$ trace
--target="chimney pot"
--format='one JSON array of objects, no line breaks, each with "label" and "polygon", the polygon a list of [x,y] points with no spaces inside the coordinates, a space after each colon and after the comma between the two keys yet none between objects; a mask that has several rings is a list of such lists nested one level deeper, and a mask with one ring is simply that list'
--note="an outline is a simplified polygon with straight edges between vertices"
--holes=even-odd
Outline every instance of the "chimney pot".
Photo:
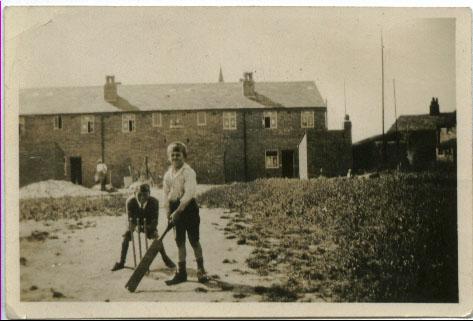
[{"label": "chimney pot", "polygon": [[251,72],[244,72],[243,77],[244,75],[243,82],[243,92],[245,97],[254,97],[256,96],[255,91],[255,85],[253,79],[253,73]]}]

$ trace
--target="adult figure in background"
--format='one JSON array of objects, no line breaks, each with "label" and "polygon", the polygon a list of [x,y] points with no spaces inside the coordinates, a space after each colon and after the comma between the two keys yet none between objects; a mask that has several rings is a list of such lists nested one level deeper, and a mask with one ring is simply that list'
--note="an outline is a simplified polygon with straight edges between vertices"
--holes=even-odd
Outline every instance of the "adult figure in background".
[{"label": "adult figure in background", "polygon": [[105,191],[106,189],[106,179],[107,169],[108,171],[106,164],[101,160],[103,159],[99,159],[97,162],[95,178],[95,181],[101,185],[101,191]]}]

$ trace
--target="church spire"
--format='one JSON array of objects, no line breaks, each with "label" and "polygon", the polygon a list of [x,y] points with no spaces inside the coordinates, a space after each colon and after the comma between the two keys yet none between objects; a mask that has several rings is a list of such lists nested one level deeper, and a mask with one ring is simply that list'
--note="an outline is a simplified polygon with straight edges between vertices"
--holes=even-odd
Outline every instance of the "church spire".
[{"label": "church spire", "polygon": [[218,81],[219,83],[223,83],[224,81],[222,70],[221,65],[220,67],[219,77]]}]

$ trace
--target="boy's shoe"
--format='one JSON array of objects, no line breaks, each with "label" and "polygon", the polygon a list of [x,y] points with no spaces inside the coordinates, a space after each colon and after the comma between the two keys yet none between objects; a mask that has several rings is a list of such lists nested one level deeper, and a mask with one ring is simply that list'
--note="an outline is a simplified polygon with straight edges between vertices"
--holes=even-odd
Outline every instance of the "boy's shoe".
[{"label": "boy's shoe", "polygon": [[110,270],[112,271],[116,271],[124,268],[124,263],[120,262],[116,262],[112,269]]},{"label": "boy's shoe", "polygon": [[198,269],[197,274],[198,282],[202,283],[206,283],[209,282],[209,278],[205,270]]},{"label": "boy's shoe", "polygon": [[188,281],[187,280],[187,273],[185,272],[178,272],[174,275],[173,279],[165,281],[166,285],[171,286],[169,285],[174,285]]}]

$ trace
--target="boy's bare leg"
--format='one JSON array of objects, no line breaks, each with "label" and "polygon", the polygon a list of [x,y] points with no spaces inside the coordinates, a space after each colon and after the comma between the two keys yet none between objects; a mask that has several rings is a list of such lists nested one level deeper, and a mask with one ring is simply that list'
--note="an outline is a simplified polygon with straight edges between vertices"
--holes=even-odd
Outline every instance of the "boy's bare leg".
[{"label": "boy's bare leg", "polygon": [[191,244],[192,248],[193,248],[197,264],[197,273],[198,281],[202,283],[204,283],[208,281],[208,277],[204,267],[203,254],[201,245],[199,241],[192,241]]},{"label": "boy's bare leg", "polygon": [[187,281],[186,260],[186,254],[185,239],[184,241],[180,240],[176,240],[176,241],[178,248],[178,258],[179,260],[178,265],[178,269],[176,273],[172,279],[165,282],[168,285],[173,285],[181,283]]}]

